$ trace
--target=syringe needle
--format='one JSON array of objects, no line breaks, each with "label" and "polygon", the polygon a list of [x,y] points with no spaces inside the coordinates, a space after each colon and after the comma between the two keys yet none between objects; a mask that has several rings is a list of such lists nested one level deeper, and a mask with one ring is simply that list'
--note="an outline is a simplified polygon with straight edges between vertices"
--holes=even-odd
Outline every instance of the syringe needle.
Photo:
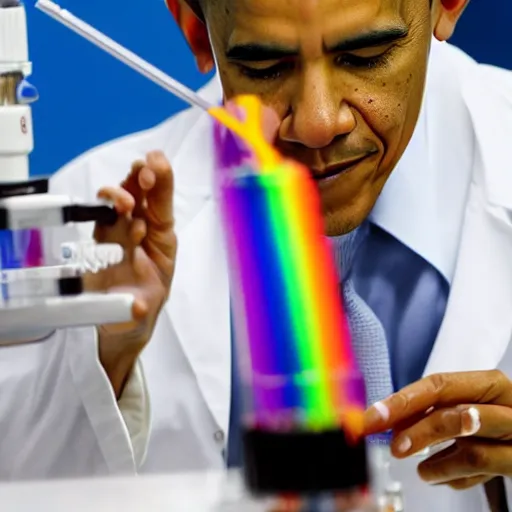
[{"label": "syringe needle", "polygon": [[199,95],[193,91],[121,45],[111,39],[101,32],[86,23],[66,10],[62,8],[50,0],[38,0],[35,6],[40,10],[54,19],[72,30],[144,76],[189,104],[189,105],[198,107],[206,111],[210,110],[213,106]]}]

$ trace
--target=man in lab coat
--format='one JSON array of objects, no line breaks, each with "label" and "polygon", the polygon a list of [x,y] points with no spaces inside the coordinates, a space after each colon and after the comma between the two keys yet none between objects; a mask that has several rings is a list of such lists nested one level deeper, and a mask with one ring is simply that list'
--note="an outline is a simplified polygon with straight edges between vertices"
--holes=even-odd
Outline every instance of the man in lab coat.
[{"label": "man in lab coat", "polygon": [[[257,93],[278,115],[276,143],[282,152],[307,164],[319,185],[328,236],[337,237],[364,223],[370,232],[357,254],[353,272],[356,289],[381,322],[387,338],[391,372],[397,392],[367,411],[367,433],[393,428],[394,473],[403,483],[409,511],[488,511],[486,493],[500,474],[512,503],[512,433],[512,348],[512,158],[509,149],[512,130],[512,78],[508,72],[478,65],[459,50],[434,40],[448,40],[467,2],[459,0],[321,0],[204,0],[199,3],[171,0],[169,4],[191,46],[201,70],[218,69],[218,76],[200,92],[211,103],[242,93]],[[2,349],[0,380],[0,478],[21,478],[223,469],[237,420],[231,390],[231,337],[227,267],[212,189],[211,120],[202,112],[192,108],[154,128],[105,145],[86,154],[54,175],[52,190],[93,199],[97,194],[113,200],[124,218],[113,228],[95,230],[96,240],[123,243],[127,256],[123,263],[89,278],[90,289],[105,290],[127,287],[135,292],[134,319],[130,324],[58,331],[42,344]],[[456,444],[419,465],[414,453],[452,438]]]}]

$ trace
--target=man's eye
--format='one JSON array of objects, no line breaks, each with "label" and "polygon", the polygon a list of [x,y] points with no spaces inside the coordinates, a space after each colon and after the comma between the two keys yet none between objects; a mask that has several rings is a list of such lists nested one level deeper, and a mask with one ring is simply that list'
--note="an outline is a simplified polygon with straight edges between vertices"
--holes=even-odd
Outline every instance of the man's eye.
[{"label": "man's eye", "polygon": [[282,62],[266,68],[254,68],[247,66],[243,65],[239,65],[239,68],[242,74],[253,80],[274,80],[280,78],[284,73],[288,71],[293,67],[293,63],[289,62]]},{"label": "man's eye", "polygon": [[389,50],[381,54],[373,56],[364,57],[353,54],[348,53],[340,55],[336,57],[336,65],[343,66],[348,66],[360,68],[368,68],[370,69],[386,65],[389,60]]}]

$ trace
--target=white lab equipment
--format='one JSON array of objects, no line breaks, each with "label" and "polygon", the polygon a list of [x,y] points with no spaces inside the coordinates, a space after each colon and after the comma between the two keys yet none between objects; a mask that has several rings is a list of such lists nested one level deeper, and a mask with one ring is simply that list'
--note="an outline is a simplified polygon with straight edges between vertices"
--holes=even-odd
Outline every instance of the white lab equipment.
[{"label": "white lab equipment", "polygon": [[[84,293],[82,279],[84,271],[95,271],[105,266],[105,262],[92,265],[90,256],[82,269],[66,270],[67,258],[62,259],[63,267],[48,267],[44,244],[45,229],[76,223],[93,222],[112,224],[118,219],[115,210],[108,204],[81,204],[79,200],[69,196],[48,194],[48,181],[44,179],[29,179],[29,155],[34,148],[31,104],[38,99],[37,90],[26,80],[33,70],[29,59],[27,26],[25,8],[19,0],[0,0],[0,272],[0,345],[22,343],[44,337],[57,328],[128,321],[131,317],[133,298],[130,294]],[[79,264],[75,256],[72,263]],[[88,253],[94,253],[90,247]]]}]

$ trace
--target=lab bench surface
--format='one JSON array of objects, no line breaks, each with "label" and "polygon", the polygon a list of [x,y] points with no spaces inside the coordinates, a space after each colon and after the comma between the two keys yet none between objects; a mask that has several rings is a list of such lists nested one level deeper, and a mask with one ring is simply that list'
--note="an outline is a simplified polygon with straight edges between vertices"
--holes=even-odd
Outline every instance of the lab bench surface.
[{"label": "lab bench surface", "polygon": [[214,473],[182,474],[141,476],[112,477],[78,480],[53,480],[37,482],[17,482],[0,484],[0,511],[5,512],[111,512],[115,511],[130,512],[268,512],[269,504],[249,500],[245,494],[239,473]]}]

